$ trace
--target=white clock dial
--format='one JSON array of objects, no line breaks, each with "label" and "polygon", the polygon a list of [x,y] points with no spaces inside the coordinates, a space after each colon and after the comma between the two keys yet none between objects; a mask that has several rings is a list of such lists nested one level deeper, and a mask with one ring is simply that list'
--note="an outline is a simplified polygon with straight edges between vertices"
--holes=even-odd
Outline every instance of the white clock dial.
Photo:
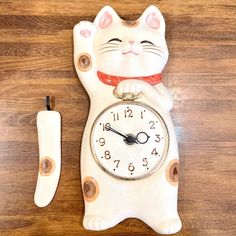
[{"label": "white clock dial", "polygon": [[131,102],[121,102],[111,106],[106,109],[98,116],[93,125],[91,135],[91,147],[95,160],[103,170],[116,177],[124,179],[139,179],[150,175],[156,171],[160,167],[164,160],[168,150],[169,141],[168,130],[161,116],[155,110],[143,103]]}]

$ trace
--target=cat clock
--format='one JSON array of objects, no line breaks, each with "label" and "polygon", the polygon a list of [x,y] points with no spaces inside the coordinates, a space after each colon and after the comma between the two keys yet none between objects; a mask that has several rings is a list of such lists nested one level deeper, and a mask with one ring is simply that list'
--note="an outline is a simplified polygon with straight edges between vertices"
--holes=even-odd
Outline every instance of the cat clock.
[{"label": "cat clock", "polygon": [[181,222],[177,211],[178,173],[179,162],[177,142],[173,125],[169,112],[173,103],[171,95],[161,81],[161,73],[168,59],[168,50],[165,39],[165,21],[160,11],[154,6],[148,7],[137,21],[123,21],[111,7],[105,6],[98,14],[93,23],[88,21],[82,21],[74,27],[74,60],[76,71],[90,98],[90,109],[82,140],[81,159],[81,171],[82,185],[85,204],[85,213],[82,225],[89,230],[104,230],[114,226],[123,220],[130,217],[139,218],[157,232],[163,234],[172,234],[181,230]]}]

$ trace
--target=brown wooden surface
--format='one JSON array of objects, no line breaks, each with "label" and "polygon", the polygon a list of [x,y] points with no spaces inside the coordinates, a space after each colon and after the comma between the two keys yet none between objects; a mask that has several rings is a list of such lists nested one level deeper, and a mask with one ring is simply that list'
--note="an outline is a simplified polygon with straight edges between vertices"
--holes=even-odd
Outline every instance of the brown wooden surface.
[{"label": "brown wooden surface", "polygon": [[[96,14],[105,3],[115,8],[123,18],[131,20],[137,18],[149,4],[157,4],[165,16],[167,27],[167,39],[170,52],[170,58],[164,72],[165,83],[173,94],[175,102],[172,114],[178,136],[180,155],[180,164],[179,211],[183,224],[183,230],[176,235],[188,236],[236,236],[236,61],[235,57],[236,49],[235,35],[236,27],[236,0],[200,0],[182,1],[178,0],[156,1],[138,1],[134,0],[124,1],[68,1],[64,0],[16,1],[0,0],[0,235],[105,235],[109,236],[142,235],[157,235],[147,226],[137,219],[128,219],[111,229],[100,232],[85,231],[82,226],[82,220],[84,208],[81,190],[79,158],[81,137],[88,112],[89,104],[87,95],[76,75],[72,60],[72,27],[81,20],[93,20]],[[48,207],[40,209],[35,206],[33,200],[38,168],[38,150],[36,126],[36,113],[44,108],[44,99],[46,95],[56,96],[56,109],[61,112],[63,121],[62,134],[62,169],[60,183],[54,200]]]}]

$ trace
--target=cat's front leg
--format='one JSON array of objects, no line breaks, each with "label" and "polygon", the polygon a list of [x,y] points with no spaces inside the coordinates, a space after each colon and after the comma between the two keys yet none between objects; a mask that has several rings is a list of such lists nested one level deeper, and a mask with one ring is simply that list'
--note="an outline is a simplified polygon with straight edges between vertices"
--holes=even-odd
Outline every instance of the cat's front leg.
[{"label": "cat's front leg", "polygon": [[117,86],[115,89],[115,94],[118,94],[118,96],[122,96],[122,94],[132,93],[136,96],[142,95],[153,104],[158,106],[162,108],[167,111],[170,111],[173,106],[173,101],[172,97],[168,91],[162,83],[157,84],[159,85],[153,86],[146,82],[142,80],[132,79],[126,79],[128,80],[121,81]]}]

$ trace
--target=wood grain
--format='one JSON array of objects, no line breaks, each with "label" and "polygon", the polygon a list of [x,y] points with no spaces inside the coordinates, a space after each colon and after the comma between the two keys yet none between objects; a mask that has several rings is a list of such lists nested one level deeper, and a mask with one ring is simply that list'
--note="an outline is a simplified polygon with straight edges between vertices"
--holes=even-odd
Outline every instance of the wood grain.
[{"label": "wood grain", "polygon": [[[93,20],[100,8],[104,5],[104,1],[53,0],[49,1],[39,0],[11,1],[1,0],[0,5],[0,170],[0,235],[98,235],[121,236],[131,235],[138,236],[157,235],[148,226],[136,219],[128,219],[111,229],[100,232],[85,231],[82,226],[82,221],[84,208],[81,188],[79,158],[81,139],[89,108],[88,97],[77,77],[73,66],[72,55],[72,27],[81,20]],[[176,235],[187,236],[236,236],[236,69],[235,65],[236,37],[236,5],[234,0],[214,0],[205,1],[201,0],[179,1],[172,0],[160,1],[125,1],[105,1],[110,5],[125,19],[132,20],[136,19],[148,5],[155,3],[164,14],[167,26],[167,39],[170,52],[170,58],[164,72],[165,83],[173,94],[175,102],[172,114],[178,138],[180,154],[179,212],[183,222],[183,230]],[[62,169],[60,182],[54,201],[47,207],[42,209],[35,206],[33,200],[38,168],[38,150],[36,126],[36,113],[44,108],[44,99],[46,95],[56,96],[56,109],[61,112],[63,121],[62,134]]]}]

